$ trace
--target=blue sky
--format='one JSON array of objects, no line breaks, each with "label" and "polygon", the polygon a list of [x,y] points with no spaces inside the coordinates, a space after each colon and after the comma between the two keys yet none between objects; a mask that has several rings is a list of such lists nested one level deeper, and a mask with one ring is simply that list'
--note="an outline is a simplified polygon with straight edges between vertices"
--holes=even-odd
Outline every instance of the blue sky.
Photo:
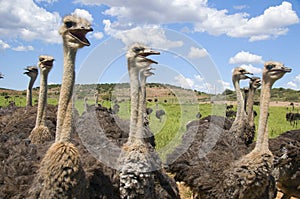
[{"label": "blue sky", "polygon": [[[0,72],[5,75],[0,81],[0,87],[21,90],[25,90],[28,83],[28,77],[23,74],[25,66],[37,65],[38,56],[43,54],[52,55],[55,59],[54,65],[49,75],[48,83],[61,83],[63,64],[61,37],[57,34],[63,16],[71,13],[75,13],[91,21],[94,31],[87,34],[92,46],[81,49],[77,52],[76,67],[76,83],[93,83],[124,82],[128,81],[125,53],[128,46],[134,42],[144,43],[160,51],[161,55],[151,57],[160,63],[155,66],[155,76],[149,78],[149,82],[160,82],[173,84],[206,92],[221,92],[226,88],[234,89],[231,82],[231,72],[234,67],[242,66],[260,77],[264,61],[272,60],[283,62],[286,66],[291,67],[293,71],[277,82],[274,86],[300,90],[300,38],[300,2],[296,0],[281,1],[277,0],[268,1],[254,0],[167,0],[161,1],[155,0],[149,1],[127,0],[77,0],[71,1],[49,0],[0,0]],[[33,86],[39,86],[38,79]],[[247,82],[243,82],[241,86],[247,86]]]}]

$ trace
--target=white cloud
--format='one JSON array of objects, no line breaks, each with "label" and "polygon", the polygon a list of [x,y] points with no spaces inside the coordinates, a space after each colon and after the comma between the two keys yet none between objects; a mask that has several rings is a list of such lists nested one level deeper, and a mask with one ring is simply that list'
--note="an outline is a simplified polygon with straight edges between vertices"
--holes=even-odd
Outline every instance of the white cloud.
[{"label": "white cloud", "polygon": [[192,89],[194,85],[194,80],[191,79],[183,76],[184,75],[177,75],[179,76],[175,76],[174,79],[178,85],[182,87],[183,88]]},{"label": "white cloud", "polygon": [[50,43],[60,43],[61,39],[58,34],[58,28],[61,22],[61,18],[57,12],[51,13],[40,7],[35,4],[33,0],[17,0],[13,1],[0,1],[0,15],[1,21],[0,30],[0,34],[3,40],[8,39],[16,39],[20,38],[26,41],[38,40]]},{"label": "white cloud", "polygon": [[259,64],[264,63],[262,56],[256,55],[249,52],[242,51],[238,53],[235,56],[230,58],[229,61],[230,64]]},{"label": "white cloud", "polygon": [[106,33],[113,36],[118,39],[122,40],[123,44],[130,45],[134,42],[138,42],[153,46],[159,48],[163,49],[167,49],[177,47],[179,47],[183,45],[183,41],[172,41],[168,39],[167,38],[165,34],[165,30],[164,30],[158,26],[153,25],[149,25],[141,26],[123,30],[120,30],[114,29],[113,25],[110,20],[104,20],[103,22],[105,26],[104,29]]},{"label": "white cloud", "polygon": [[248,7],[246,6],[248,5],[236,5],[232,7],[237,10],[241,10]]},{"label": "white cloud", "polygon": [[[192,24],[194,31],[203,32],[207,32],[213,35],[218,35],[225,34],[231,37],[244,38],[249,38],[249,41],[265,40],[266,39],[275,38],[288,32],[288,26],[299,23],[299,19],[296,13],[292,8],[292,4],[285,1],[280,5],[268,7],[261,15],[252,17],[247,13],[240,12],[240,13],[229,14],[227,10],[220,10],[210,7],[207,0],[200,0],[196,1],[188,0],[184,1],[180,0],[170,0],[160,1],[156,0],[150,1],[127,1],[126,6],[122,0],[111,1],[107,0],[77,0],[74,2],[91,5],[101,5],[106,4],[109,8],[102,12],[108,16],[115,18],[116,20],[112,22],[112,27],[117,30],[127,30],[139,26],[147,24],[158,25],[178,23],[188,23]],[[236,6],[235,9],[242,9],[245,7],[243,6]]]},{"label": "white cloud", "polygon": [[36,2],[42,3],[40,2],[45,2],[49,4],[51,4],[58,1],[59,0],[36,0]]},{"label": "white cloud", "polygon": [[30,51],[34,50],[33,46],[18,46],[11,49],[14,49],[12,50],[19,51]]},{"label": "white cloud", "polygon": [[202,49],[194,47],[191,47],[189,52],[188,54],[188,58],[192,58],[191,59],[195,58],[199,58],[208,56],[208,53],[206,49],[202,48]]},{"label": "white cloud", "polygon": [[300,90],[300,74],[297,75],[297,76],[292,79],[292,80],[287,83],[287,87],[292,88],[290,89]]},{"label": "white cloud", "polygon": [[102,32],[95,32],[92,34],[92,38],[93,37],[100,40],[101,39],[102,39],[104,35],[103,34]]},{"label": "white cloud", "polygon": [[263,73],[262,72],[262,68],[259,68],[255,67],[251,64],[243,64],[239,66],[241,67],[252,73],[257,74]]},{"label": "white cloud", "polygon": [[298,89],[298,87],[296,83],[291,81],[287,83],[287,86],[290,88],[294,89]]},{"label": "white cloud", "polygon": [[295,79],[297,82],[300,82],[300,74],[296,76]]},{"label": "white cloud", "polygon": [[91,14],[86,10],[82,9],[75,9],[73,13],[71,14],[74,14],[82,18],[83,18],[87,19],[91,24],[93,22],[93,18]]},{"label": "white cloud", "polygon": [[275,6],[270,7],[266,9],[262,15],[248,19],[238,26],[226,33],[230,36],[235,37],[250,37],[249,41],[263,40],[271,38],[275,38],[288,32],[287,26],[299,23],[299,19],[296,13],[292,8],[292,4],[288,2],[284,1],[281,5]]},{"label": "white cloud", "polygon": [[218,82],[221,86],[222,84],[222,87],[225,89],[223,90],[228,89],[233,89],[229,86],[232,85],[228,82],[226,82],[222,80],[217,80],[217,84]]},{"label": "white cloud", "polygon": [[6,49],[10,48],[10,45],[6,43],[0,39],[0,49]]},{"label": "white cloud", "polygon": [[204,80],[204,78],[199,75],[194,75],[196,81],[201,82],[205,81]]}]

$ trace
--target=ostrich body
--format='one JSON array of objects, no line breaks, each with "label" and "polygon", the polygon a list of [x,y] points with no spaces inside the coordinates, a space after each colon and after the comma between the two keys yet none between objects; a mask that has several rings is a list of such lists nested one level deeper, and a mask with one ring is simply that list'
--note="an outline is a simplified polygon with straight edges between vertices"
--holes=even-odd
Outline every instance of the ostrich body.
[{"label": "ostrich body", "polygon": [[48,128],[46,125],[46,116],[47,96],[47,86],[48,75],[51,69],[52,69],[54,58],[50,56],[47,56],[43,55],[39,57],[39,61],[38,65],[40,69],[40,89],[38,107],[37,113],[36,124],[29,137],[32,143],[39,144],[40,144],[47,140],[50,140],[52,137]]},{"label": "ostrich body", "polygon": [[119,163],[121,165],[120,172],[120,188],[121,198],[141,198],[139,197],[149,198],[153,197],[154,191],[154,177],[151,171],[157,168],[153,168],[157,163],[155,162],[157,157],[153,157],[153,155],[150,151],[148,143],[144,142],[144,126],[143,109],[144,95],[142,91],[140,79],[140,72],[150,67],[151,64],[156,62],[150,59],[146,58],[148,55],[159,54],[159,53],[139,44],[134,44],[128,51],[126,56],[128,61],[128,69],[130,80],[131,102],[131,107],[130,130],[128,140],[123,147],[123,150],[120,156]]},{"label": "ostrich body", "polygon": [[[178,146],[175,149],[172,153],[167,156],[168,171],[169,171],[175,174],[175,180],[184,182],[196,194],[196,198],[235,198],[237,195],[225,197],[224,192],[231,192],[227,190],[232,188],[232,193],[237,192],[234,188],[236,186],[228,187],[225,183],[225,181],[228,175],[229,171],[234,171],[233,162],[238,162],[241,158],[250,152],[251,148],[246,146],[243,140],[238,136],[232,136],[232,132],[224,127],[224,120],[217,123],[215,120],[207,122],[203,120],[207,118],[202,118],[197,126],[190,126],[182,137],[182,143]],[[243,111],[245,106],[240,106]],[[245,175],[250,178],[252,175]],[[243,186],[239,185],[238,184],[236,188]],[[232,183],[236,182],[235,178]],[[223,186],[222,182],[227,186]]]},{"label": "ostrich body", "polygon": [[32,88],[37,77],[38,73],[38,69],[34,66],[29,66],[24,70],[28,70],[27,71],[23,73],[27,75],[31,78],[30,79],[27,90],[26,97],[26,107],[32,106]]},{"label": "ostrich body", "polygon": [[85,181],[84,172],[81,165],[80,155],[78,149],[71,143],[72,121],[72,109],[73,105],[72,100],[72,96],[75,79],[75,58],[78,49],[90,45],[89,41],[86,39],[85,35],[92,30],[88,21],[75,15],[71,15],[63,17],[63,24],[58,32],[62,35],[64,48],[64,66],[63,77],[59,101],[58,108],[56,134],[55,143],[51,145],[41,163],[38,176],[42,182],[41,192],[39,198],[84,198]]},{"label": "ostrich body", "polygon": [[254,96],[255,92],[261,85],[261,79],[258,77],[251,77],[249,83],[248,100],[246,102],[246,109],[249,125],[252,130],[251,131],[255,132],[254,115],[253,107],[254,103]]},{"label": "ostrich body", "polygon": [[286,72],[290,72],[291,69],[284,67],[280,62],[266,62],[264,66],[262,81],[262,88],[260,102],[260,115],[258,127],[258,134],[257,141],[253,150],[249,153],[233,163],[223,174],[224,180],[220,182],[217,188],[220,192],[216,198],[221,198],[221,196],[228,198],[243,198],[247,199],[264,198],[273,198],[275,193],[275,188],[272,177],[273,163],[273,153],[269,150],[267,124],[268,114],[268,110],[270,99],[270,94],[271,88],[275,81],[281,78]]},{"label": "ostrich body", "polygon": [[232,132],[234,136],[239,137],[243,140],[244,140],[245,144],[248,145],[253,142],[254,134],[253,132],[249,132],[247,121],[247,116],[244,108],[245,106],[244,98],[241,90],[240,87],[239,81],[245,79],[246,79],[250,78],[246,75],[249,74],[253,74],[240,67],[238,67],[234,69],[232,77],[233,84],[235,88],[237,97],[237,110],[236,117],[234,121],[230,130],[230,132]]},{"label": "ostrich body", "polygon": [[[146,57],[153,54],[159,54],[159,53],[139,44],[134,44],[128,51],[126,56],[128,61],[128,68],[130,80],[131,98],[131,107],[130,130],[128,140],[124,145],[121,153],[119,157],[120,173],[120,190],[121,198],[157,198],[161,197],[166,198],[179,198],[176,185],[172,185],[171,181],[161,169],[161,162],[154,149],[149,142],[145,141],[144,115],[146,111],[146,104],[145,106],[146,98],[146,89],[145,87],[146,77],[152,75],[150,65],[156,62]],[[162,192],[167,192],[167,196],[162,196]],[[157,187],[156,180],[160,181]]]},{"label": "ostrich body", "polygon": [[161,109],[160,110],[156,110],[156,118],[159,119],[160,123],[162,120],[162,116],[165,115],[165,111]]}]

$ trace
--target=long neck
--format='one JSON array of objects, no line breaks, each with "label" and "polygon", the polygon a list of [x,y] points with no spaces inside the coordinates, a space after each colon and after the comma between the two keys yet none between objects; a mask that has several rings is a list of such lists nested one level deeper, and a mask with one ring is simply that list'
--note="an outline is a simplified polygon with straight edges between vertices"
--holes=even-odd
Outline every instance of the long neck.
[{"label": "long neck", "polygon": [[146,77],[143,75],[141,75],[140,83],[141,81],[139,96],[138,116],[137,127],[137,133],[136,137],[139,138],[143,138],[144,128],[144,115],[146,108]]},{"label": "long neck", "polygon": [[264,82],[263,80],[262,85],[260,100],[260,112],[258,128],[257,143],[256,141],[255,149],[259,151],[267,151],[269,150],[268,145],[268,133],[267,129],[268,111],[270,99],[270,93],[272,84],[269,82]]},{"label": "long neck", "polygon": [[77,50],[78,49],[68,48],[65,44],[64,47],[64,67],[62,83],[60,93],[58,108],[57,120],[56,137],[56,142],[70,141],[71,137],[72,125],[72,113],[73,103],[72,99],[73,89],[75,81],[75,61]]},{"label": "long neck", "polygon": [[36,122],[36,127],[41,126],[39,125],[43,125],[45,126],[46,109],[47,103],[47,85],[48,73],[47,71],[45,72],[41,72],[40,79],[40,90],[39,95],[38,106]]},{"label": "long neck", "polygon": [[249,123],[252,126],[254,126],[254,115],[253,111],[254,97],[255,89],[251,86],[250,86],[248,95],[247,106],[247,111],[248,115],[247,115]]},{"label": "long neck", "polygon": [[233,123],[232,127],[234,127],[242,120],[244,109],[244,101],[241,89],[240,90],[239,80],[235,80],[237,79],[233,80],[234,87],[235,87],[237,99],[237,112],[236,117]]},{"label": "long neck", "polygon": [[[138,72],[139,71],[135,70],[135,66],[131,66],[129,70],[130,82],[131,103],[131,108],[130,125],[130,129],[129,140],[132,141],[135,139],[136,135],[138,117],[138,113],[139,95],[139,79]],[[132,65],[135,63],[130,63],[130,61],[127,63]]]},{"label": "long neck", "polygon": [[27,96],[26,103],[27,103],[26,106],[32,106],[32,90],[34,83],[36,79],[36,77],[30,77],[29,85],[28,86],[27,93],[26,98]]}]

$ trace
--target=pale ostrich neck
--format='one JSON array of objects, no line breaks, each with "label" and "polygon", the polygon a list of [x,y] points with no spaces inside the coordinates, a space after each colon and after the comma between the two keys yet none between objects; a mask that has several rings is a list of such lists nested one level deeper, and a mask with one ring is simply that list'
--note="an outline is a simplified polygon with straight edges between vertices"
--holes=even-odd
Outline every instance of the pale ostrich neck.
[{"label": "pale ostrich neck", "polygon": [[236,91],[237,101],[237,110],[236,117],[232,125],[232,127],[237,127],[237,125],[239,125],[243,118],[244,114],[244,101],[241,89],[240,90],[239,80],[233,80],[233,83]]},{"label": "pale ostrich neck", "polygon": [[247,106],[248,120],[250,125],[253,126],[254,124],[254,115],[253,110],[254,98],[255,88],[254,88],[250,86],[248,94]]},{"label": "pale ostrich neck", "polygon": [[75,61],[77,50],[77,49],[67,47],[64,40],[64,65],[63,78],[60,93],[58,108],[57,120],[56,137],[56,142],[70,141],[71,137],[72,125],[72,113],[73,103],[72,99],[73,89],[75,81]]},{"label": "pale ostrich neck", "polygon": [[261,152],[263,151],[264,152],[269,151],[268,144],[268,133],[267,129],[268,111],[270,99],[270,93],[272,84],[269,82],[262,81],[262,86],[260,100],[260,111],[258,128],[257,143],[256,141],[255,149]]},{"label": "pale ostrich neck", "polygon": [[135,63],[132,63],[129,59],[128,64],[129,65],[130,65],[129,69],[130,85],[131,103],[131,110],[130,125],[130,129],[129,140],[131,140],[131,141],[136,137],[135,134],[137,129],[138,113],[139,95],[139,78],[138,71],[136,68]]},{"label": "pale ostrich neck", "polygon": [[137,138],[141,138],[143,137],[144,123],[144,115],[146,108],[146,78],[145,76],[141,74],[140,83],[141,81],[139,96],[138,116],[137,127]]},{"label": "pale ostrich neck", "polygon": [[27,91],[26,98],[27,98],[26,100],[26,104],[27,102],[26,106],[32,106],[32,90],[34,83],[36,79],[36,77],[30,77],[30,79]]},{"label": "pale ostrich neck", "polygon": [[41,72],[40,77],[40,90],[39,95],[38,108],[37,112],[36,127],[41,126],[39,125],[44,125],[45,127],[46,108],[47,104],[47,86],[48,72],[50,71],[44,71],[46,72]]}]

